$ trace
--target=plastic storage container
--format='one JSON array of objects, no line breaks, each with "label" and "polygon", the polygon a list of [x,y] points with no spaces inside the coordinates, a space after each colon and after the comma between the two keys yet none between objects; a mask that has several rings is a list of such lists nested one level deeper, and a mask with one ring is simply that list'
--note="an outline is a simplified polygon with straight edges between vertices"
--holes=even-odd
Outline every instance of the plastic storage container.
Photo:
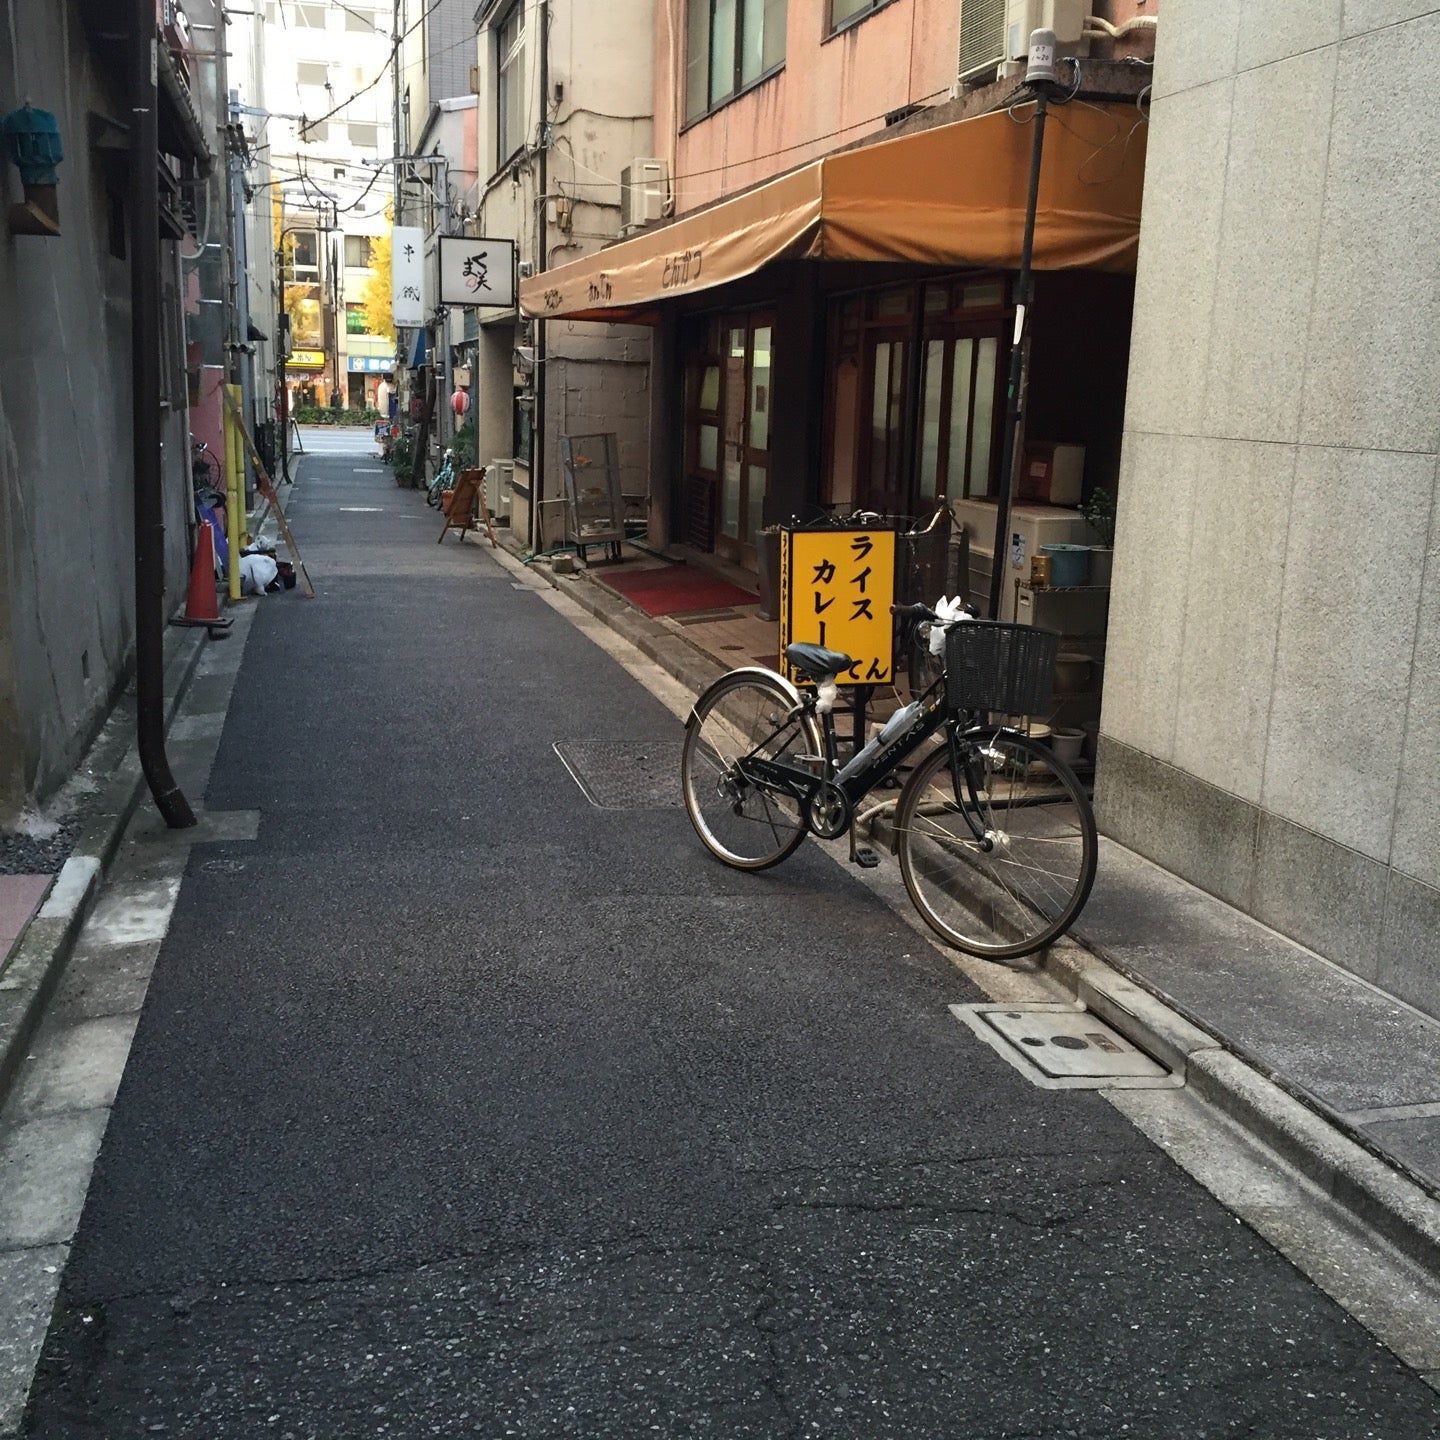
[{"label": "plastic storage container", "polygon": [[1089,582],[1090,547],[1076,544],[1059,543],[1049,543],[1041,546],[1041,553],[1050,557],[1051,563],[1050,586],[1055,587],[1083,586]]}]

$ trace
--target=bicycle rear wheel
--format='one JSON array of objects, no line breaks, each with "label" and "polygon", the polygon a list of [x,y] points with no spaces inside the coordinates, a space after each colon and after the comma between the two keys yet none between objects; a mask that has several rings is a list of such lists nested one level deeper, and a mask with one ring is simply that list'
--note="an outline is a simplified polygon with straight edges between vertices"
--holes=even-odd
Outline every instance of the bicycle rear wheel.
[{"label": "bicycle rear wheel", "polygon": [[896,816],[897,848],[903,879],[917,909],[936,933],[961,950],[986,959],[1014,959],[1046,947],[1066,931],[1084,907],[1094,879],[1099,844],[1090,803],[1074,774],[1045,746],[1013,731],[971,731],[959,739],[960,774],[957,786],[947,743],[918,766],[900,799]]},{"label": "bicycle rear wheel", "polygon": [[748,756],[790,764],[802,764],[801,756],[820,757],[823,745],[814,712],[795,706],[793,692],[777,677],[758,670],[741,670],[722,677],[700,697],[688,722],[682,757],[682,783],[686,809],[697,834],[714,856],[737,869],[760,870],[779,863],[796,849],[809,830],[798,802],[753,784],[741,773],[737,762]]}]

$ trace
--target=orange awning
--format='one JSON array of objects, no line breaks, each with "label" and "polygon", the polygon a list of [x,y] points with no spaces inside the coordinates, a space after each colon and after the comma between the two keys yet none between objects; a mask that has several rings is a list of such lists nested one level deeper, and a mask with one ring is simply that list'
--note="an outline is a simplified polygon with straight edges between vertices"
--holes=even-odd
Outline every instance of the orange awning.
[{"label": "orange awning", "polygon": [[[907,262],[962,268],[1007,269],[1019,266],[1033,131],[1001,111],[827,156],[724,201],[521,282],[520,304],[528,316],[639,320],[652,318],[656,304],[736,281],[781,258]],[[1034,248],[1035,268],[1134,271],[1138,239],[1146,131],[1130,104],[1104,107],[1076,104],[1051,112],[1045,139]]]}]

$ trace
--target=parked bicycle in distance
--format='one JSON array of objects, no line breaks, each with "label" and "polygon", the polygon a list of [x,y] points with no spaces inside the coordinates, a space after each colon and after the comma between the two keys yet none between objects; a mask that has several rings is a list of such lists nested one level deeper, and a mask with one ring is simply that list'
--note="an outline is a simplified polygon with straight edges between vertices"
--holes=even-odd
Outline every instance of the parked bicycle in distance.
[{"label": "parked bicycle in distance", "polygon": [[879,859],[856,846],[854,824],[859,802],[934,739],[940,739],[916,764],[895,805],[895,847],[906,889],[920,914],[942,939],[971,955],[994,960],[1018,958],[1044,948],[1065,933],[1083,909],[1093,884],[1099,843],[1089,797],[1071,770],[1044,745],[1006,722],[1006,717],[1043,713],[1050,704],[1057,636],[1032,627],[975,620],[972,612],[916,604],[891,606],[903,620],[928,623],[941,668],[927,690],[893,715],[875,738],[848,761],[840,763],[833,711],[852,657],[808,643],[787,646],[786,660],[808,683],[804,690],[763,666],[729,671],[700,695],[689,718],[681,757],[685,807],[702,842],[720,861],[740,870],[763,870],[789,857],[809,834],[827,840],[850,836],[852,860],[868,867]]}]

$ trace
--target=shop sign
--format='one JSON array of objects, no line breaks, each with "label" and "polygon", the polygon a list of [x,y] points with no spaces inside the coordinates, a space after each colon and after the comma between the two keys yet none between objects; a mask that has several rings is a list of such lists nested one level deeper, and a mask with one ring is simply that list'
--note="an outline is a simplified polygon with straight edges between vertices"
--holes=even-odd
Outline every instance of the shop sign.
[{"label": "shop sign", "polygon": [[322,350],[312,350],[302,349],[292,351],[286,362],[287,368],[300,369],[324,369],[326,365],[326,353]]},{"label": "shop sign", "polygon": [[396,365],[395,356],[352,356],[347,357],[347,368],[350,373],[389,373],[394,371]]},{"label": "shop sign", "polygon": [[424,284],[424,234],[419,227],[396,226],[392,232],[392,300],[393,322],[397,327],[413,328],[425,325]]},{"label": "shop sign", "polygon": [[894,622],[890,609],[895,596],[896,536],[893,530],[875,529],[781,530],[780,652],[794,642],[818,644],[850,655],[855,664],[837,679],[841,685],[888,684],[894,680]]},{"label": "shop sign", "polygon": [[516,248],[513,240],[482,237],[442,236],[438,239],[439,301],[442,305],[512,308],[516,299]]}]

